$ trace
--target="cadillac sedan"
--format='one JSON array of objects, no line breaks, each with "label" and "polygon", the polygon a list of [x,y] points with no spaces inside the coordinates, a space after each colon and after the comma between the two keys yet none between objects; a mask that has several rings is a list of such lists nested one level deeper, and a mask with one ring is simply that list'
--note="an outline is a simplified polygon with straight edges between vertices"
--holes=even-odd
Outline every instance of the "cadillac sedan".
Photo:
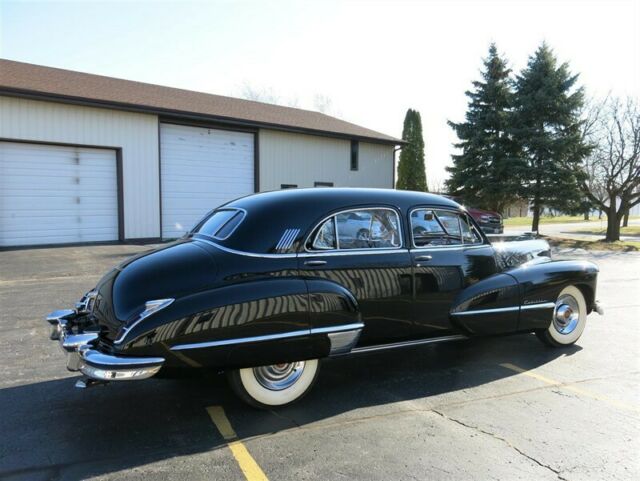
[{"label": "cadillac sedan", "polygon": [[257,194],[237,199],[213,210],[183,238],[130,259],[108,272],[72,309],[52,312],[47,318],[52,328],[51,335],[68,354],[68,369],[81,372],[80,388],[110,382],[140,380],[156,375],[173,376],[190,369],[226,370],[232,388],[246,403],[263,408],[286,405],[301,398],[311,388],[319,372],[320,360],[332,356],[352,356],[373,351],[464,339],[473,336],[535,333],[544,343],[557,347],[569,346],[580,338],[591,310],[601,311],[596,299],[597,266],[583,261],[552,261],[548,244],[540,239],[491,244],[467,211],[451,199],[423,193],[375,189],[297,189]]}]

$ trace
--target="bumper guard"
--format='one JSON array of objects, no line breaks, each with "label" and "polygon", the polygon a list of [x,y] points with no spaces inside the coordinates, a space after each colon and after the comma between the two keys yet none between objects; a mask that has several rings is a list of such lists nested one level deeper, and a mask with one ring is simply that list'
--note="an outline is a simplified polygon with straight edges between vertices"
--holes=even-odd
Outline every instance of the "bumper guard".
[{"label": "bumper guard", "polygon": [[61,348],[67,355],[67,370],[72,371],[80,371],[91,380],[100,381],[121,381],[145,379],[153,376],[160,370],[165,360],[161,357],[130,357],[108,354],[99,351],[95,346],[98,336],[98,332],[91,332],[73,333],[69,325],[78,314],[76,310],[61,310],[52,312],[45,318],[52,328],[50,338],[59,342]]}]

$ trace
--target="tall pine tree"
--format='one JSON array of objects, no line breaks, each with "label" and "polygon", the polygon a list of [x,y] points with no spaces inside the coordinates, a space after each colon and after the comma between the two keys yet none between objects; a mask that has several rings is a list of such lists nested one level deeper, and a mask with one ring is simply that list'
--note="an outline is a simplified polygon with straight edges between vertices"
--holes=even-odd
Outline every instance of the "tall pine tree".
[{"label": "tall pine tree", "polygon": [[512,84],[510,77],[511,70],[507,66],[507,62],[499,55],[496,45],[491,43],[488,56],[483,62],[484,68],[481,74],[482,80],[473,82],[473,90],[464,93],[470,99],[464,123],[447,122],[455,130],[460,142],[454,145],[463,152],[458,155],[452,155],[453,167],[446,167],[451,177],[445,182],[449,192],[462,198],[466,203],[500,212],[509,203],[516,199],[519,185],[516,173],[519,160],[516,156],[516,147],[509,134],[510,121],[513,99]]},{"label": "tall pine tree", "polygon": [[396,188],[403,190],[427,191],[427,185],[424,158],[424,141],[422,131],[422,126],[420,113],[414,109],[409,109],[406,114],[404,124],[402,138],[408,143],[401,149],[398,167],[398,178]]},{"label": "tall pine tree", "polygon": [[525,163],[522,173],[522,195],[531,201],[533,212],[532,231],[538,231],[541,210],[545,207],[565,211],[573,210],[582,200],[578,184],[580,173],[578,167],[590,150],[590,146],[582,140],[581,131],[580,111],[584,102],[583,88],[575,88],[578,75],[571,75],[567,62],[559,65],[553,52],[544,42],[529,59],[527,66],[517,77],[513,121],[513,134]]}]

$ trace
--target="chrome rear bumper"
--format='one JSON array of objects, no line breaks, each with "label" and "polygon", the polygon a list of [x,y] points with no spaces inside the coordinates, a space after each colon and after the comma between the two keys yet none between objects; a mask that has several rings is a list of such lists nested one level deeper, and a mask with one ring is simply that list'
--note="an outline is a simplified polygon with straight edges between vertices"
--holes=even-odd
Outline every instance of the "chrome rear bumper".
[{"label": "chrome rear bumper", "polygon": [[145,379],[154,376],[161,368],[166,359],[159,357],[129,357],[103,353],[95,347],[98,337],[98,332],[91,332],[73,333],[70,327],[74,317],[78,315],[75,310],[62,310],[53,312],[45,318],[52,328],[50,339],[58,341],[61,348],[67,355],[67,369],[71,371],[79,371],[89,378],[98,381],[120,381]]}]

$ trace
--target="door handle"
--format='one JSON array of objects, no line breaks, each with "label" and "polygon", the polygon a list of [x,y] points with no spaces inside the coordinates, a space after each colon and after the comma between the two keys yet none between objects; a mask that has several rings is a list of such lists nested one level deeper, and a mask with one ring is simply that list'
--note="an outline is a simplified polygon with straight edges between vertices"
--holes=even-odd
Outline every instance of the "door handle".
[{"label": "door handle", "polygon": [[418,256],[414,259],[417,261],[428,261],[432,260],[432,256],[430,255],[420,255],[422,256]]},{"label": "door handle", "polygon": [[323,260],[308,260],[310,261],[306,261],[303,263],[307,266],[322,266],[327,264],[327,262]]}]

